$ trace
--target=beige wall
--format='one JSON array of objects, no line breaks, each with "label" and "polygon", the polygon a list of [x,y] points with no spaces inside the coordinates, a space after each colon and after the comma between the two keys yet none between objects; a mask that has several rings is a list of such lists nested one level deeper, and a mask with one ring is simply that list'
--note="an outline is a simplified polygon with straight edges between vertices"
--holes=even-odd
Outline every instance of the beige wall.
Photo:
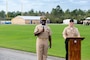
[{"label": "beige wall", "polygon": [[30,24],[30,20],[25,20],[25,24]]},{"label": "beige wall", "polygon": [[17,18],[13,18],[11,21],[12,24],[25,24],[25,20],[21,19],[23,18],[15,17]]},{"label": "beige wall", "polygon": [[32,20],[32,24],[39,24],[40,22],[40,20]]},{"label": "beige wall", "polygon": [[[29,20],[25,20],[25,24],[38,24],[40,23],[40,20]],[[32,23],[30,22],[32,21]]]},{"label": "beige wall", "polygon": [[39,24],[40,22],[40,20],[25,20],[24,19],[19,17],[16,17],[12,19],[11,22],[13,24],[31,24],[31,21],[32,21],[32,24]]}]

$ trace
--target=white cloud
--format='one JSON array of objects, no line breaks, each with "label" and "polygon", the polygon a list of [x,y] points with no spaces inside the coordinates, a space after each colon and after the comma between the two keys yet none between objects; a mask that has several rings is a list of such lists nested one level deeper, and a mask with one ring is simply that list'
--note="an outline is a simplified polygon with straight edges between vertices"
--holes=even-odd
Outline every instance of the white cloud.
[{"label": "white cloud", "polygon": [[73,2],[75,0],[70,0],[68,1]]},{"label": "white cloud", "polygon": [[[23,11],[28,11],[32,9],[37,10],[35,11],[40,11],[38,10],[43,11],[51,11],[52,9],[53,8],[54,8],[58,5],[60,5],[62,9],[68,9],[69,8],[70,9],[79,8],[83,9],[81,8],[86,9],[84,8],[90,9],[89,5],[90,7],[89,1],[90,3],[90,0],[7,0],[8,2],[8,10],[11,11],[21,11],[21,3],[23,3]],[[5,11],[6,9],[6,0],[0,0],[0,11],[3,10]],[[2,6],[3,6],[3,7],[2,8]]]},{"label": "white cloud", "polygon": [[80,1],[79,3],[85,4],[89,2],[87,1]]},{"label": "white cloud", "polygon": [[77,4],[84,4],[88,3],[89,0],[69,0],[69,2]]}]

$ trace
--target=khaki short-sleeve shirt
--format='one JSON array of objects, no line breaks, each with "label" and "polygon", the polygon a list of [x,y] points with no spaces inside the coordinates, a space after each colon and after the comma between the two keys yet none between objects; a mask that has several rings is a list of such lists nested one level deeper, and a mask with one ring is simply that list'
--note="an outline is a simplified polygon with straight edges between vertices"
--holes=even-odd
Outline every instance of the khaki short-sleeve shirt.
[{"label": "khaki short-sleeve shirt", "polygon": [[80,34],[77,28],[75,27],[68,27],[70,26],[66,27],[63,31],[63,36],[67,38],[68,37],[79,37],[80,35]]},{"label": "khaki short-sleeve shirt", "polygon": [[[49,26],[47,25],[45,25],[44,28],[44,32],[42,33],[38,36],[36,37],[41,38],[49,39],[48,38],[48,36],[51,35],[51,31]],[[40,24],[36,26],[34,32],[34,33],[38,33],[42,31],[43,27],[44,26]]]}]

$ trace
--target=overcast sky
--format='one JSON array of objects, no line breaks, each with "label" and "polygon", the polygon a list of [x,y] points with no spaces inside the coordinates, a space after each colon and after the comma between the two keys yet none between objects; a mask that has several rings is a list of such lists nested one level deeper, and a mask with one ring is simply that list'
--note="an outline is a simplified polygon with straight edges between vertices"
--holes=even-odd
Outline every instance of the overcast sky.
[{"label": "overcast sky", "polygon": [[[8,2],[8,11],[21,11],[21,5],[23,4],[23,9],[22,9],[25,13],[25,11],[30,11],[28,10],[34,9],[34,11],[42,11],[46,12],[47,10],[49,12],[53,9],[51,8],[56,8],[57,5],[61,5],[59,6],[65,11],[67,9],[73,10],[76,9],[89,10],[90,8],[90,0],[7,0]],[[2,10],[6,11],[6,0],[0,0],[0,12]]]}]

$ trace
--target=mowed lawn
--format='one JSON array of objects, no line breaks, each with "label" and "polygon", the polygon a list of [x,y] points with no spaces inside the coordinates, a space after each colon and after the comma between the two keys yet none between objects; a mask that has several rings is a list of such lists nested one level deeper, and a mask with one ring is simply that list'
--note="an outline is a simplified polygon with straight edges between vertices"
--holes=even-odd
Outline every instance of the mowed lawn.
[{"label": "mowed lawn", "polygon": [[[10,48],[20,50],[31,52],[35,52],[34,53],[36,52],[36,47],[35,49],[36,45],[36,38],[33,33],[34,29],[36,25],[0,25],[0,47]],[[51,27],[52,33],[52,48],[48,50],[48,55],[50,55],[60,57],[65,57],[65,49],[64,40],[62,36],[62,33],[63,29],[68,25],[53,24],[48,25]],[[81,51],[81,57],[82,59],[80,60],[90,60],[90,26],[78,25],[75,26],[78,27],[79,30],[82,37],[86,37],[85,38],[82,42]]]}]

